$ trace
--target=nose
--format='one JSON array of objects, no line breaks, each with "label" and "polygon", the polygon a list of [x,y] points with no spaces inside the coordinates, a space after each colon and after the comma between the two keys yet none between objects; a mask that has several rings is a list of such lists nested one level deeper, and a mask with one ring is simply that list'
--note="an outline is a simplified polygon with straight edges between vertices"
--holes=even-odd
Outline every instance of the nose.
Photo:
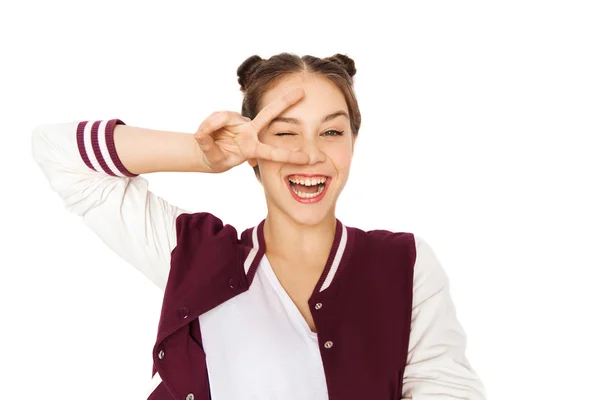
[{"label": "nose", "polygon": [[320,148],[316,141],[311,139],[307,139],[309,140],[304,140],[301,151],[307,154],[309,157],[308,165],[313,165],[325,161],[326,157],[324,152]]}]

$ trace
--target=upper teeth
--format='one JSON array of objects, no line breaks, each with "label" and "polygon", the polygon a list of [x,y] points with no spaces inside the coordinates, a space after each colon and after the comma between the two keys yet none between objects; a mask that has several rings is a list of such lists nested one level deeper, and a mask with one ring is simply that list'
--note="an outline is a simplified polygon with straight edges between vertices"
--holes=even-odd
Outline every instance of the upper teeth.
[{"label": "upper teeth", "polygon": [[307,186],[313,186],[319,184],[325,183],[325,182],[327,178],[325,177],[322,177],[318,178],[305,178],[301,179],[289,178],[290,181],[296,184],[301,184]]}]

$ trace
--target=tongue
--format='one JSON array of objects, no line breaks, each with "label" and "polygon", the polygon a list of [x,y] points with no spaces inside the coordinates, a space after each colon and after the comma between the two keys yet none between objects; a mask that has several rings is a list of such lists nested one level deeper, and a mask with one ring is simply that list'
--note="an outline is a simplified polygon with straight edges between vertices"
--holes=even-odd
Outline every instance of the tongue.
[{"label": "tongue", "polygon": [[308,186],[307,186],[300,184],[294,184],[294,187],[297,191],[307,193],[316,193],[318,190],[318,185]]}]

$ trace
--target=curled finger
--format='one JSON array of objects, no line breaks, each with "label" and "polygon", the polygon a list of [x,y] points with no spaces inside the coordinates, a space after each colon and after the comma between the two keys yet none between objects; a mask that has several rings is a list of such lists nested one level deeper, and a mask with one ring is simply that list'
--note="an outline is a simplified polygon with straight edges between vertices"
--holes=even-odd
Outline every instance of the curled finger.
[{"label": "curled finger", "polygon": [[214,112],[202,122],[197,132],[201,131],[211,133],[221,128],[226,125],[229,120],[229,114],[225,111],[221,111],[219,112]]}]

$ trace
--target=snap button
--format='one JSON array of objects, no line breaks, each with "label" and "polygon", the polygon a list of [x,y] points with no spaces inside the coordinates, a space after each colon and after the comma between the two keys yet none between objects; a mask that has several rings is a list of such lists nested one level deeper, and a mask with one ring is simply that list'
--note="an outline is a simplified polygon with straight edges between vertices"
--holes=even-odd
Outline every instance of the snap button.
[{"label": "snap button", "polygon": [[165,359],[164,358],[164,354],[165,356],[164,350],[160,350],[158,354],[158,358],[161,360]]},{"label": "snap button", "polygon": [[182,319],[186,319],[189,315],[189,310],[187,307],[183,307],[178,310],[179,317]]},{"label": "snap button", "polygon": [[333,346],[333,342],[331,341],[327,341],[326,343],[325,341],[324,347],[328,349],[329,349]]},{"label": "snap button", "polygon": [[322,307],[322,303],[316,303],[315,308],[317,310],[321,309]]},{"label": "snap button", "polygon": [[229,279],[229,285],[231,289],[236,289],[240,287],[240,283],[239,279],[233,277]]},{"label": "snap button", "polygon": [[194,395],[193,393],[189,393],[188,395],[187,393],[186,400],[194,400]]}]

